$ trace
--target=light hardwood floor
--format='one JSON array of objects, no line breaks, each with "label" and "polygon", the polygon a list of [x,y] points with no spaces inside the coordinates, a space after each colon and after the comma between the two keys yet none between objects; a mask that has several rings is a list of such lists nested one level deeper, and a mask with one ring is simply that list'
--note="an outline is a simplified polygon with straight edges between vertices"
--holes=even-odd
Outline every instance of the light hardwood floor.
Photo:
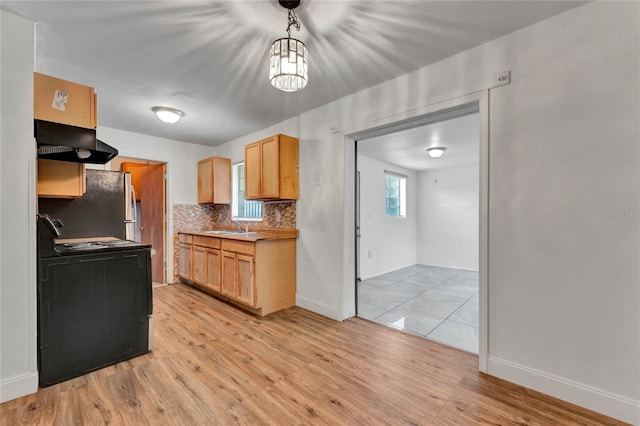
[{"label": "light hardwood floor", "polygon": [[336,322],[296,307],[265,318],[258,318],[201,293],[186,285],[155,287],[156,347],[152,353],[41,390],[37,393],[0,405],[1,425],[28,424],[88,425],[98,424],[129,425],[229,425],[233,424],[316,425],[479,425],[533,424],[538,425],[613,425],[622,423],[510,383],[477,372],[477,357],[359,319]]}]

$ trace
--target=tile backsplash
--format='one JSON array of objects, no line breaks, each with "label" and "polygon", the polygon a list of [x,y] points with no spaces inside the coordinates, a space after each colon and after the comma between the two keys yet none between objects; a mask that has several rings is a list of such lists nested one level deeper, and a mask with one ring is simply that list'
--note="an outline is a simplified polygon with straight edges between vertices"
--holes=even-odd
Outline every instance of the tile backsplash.
[{"label": "tile backsplash", "polygon": [[[230,227],[235,226],[232,222],[231,205],[226,205],[173,204],[173,228],[174,232],[173,239],[174,254],[173,259],[174,271],[173,282],[178,282],[178,231],[187,231],[206,230],[219,227]],[[296,229],[296,201],[286,202],[267,202],[263,204],[263,221],[240,221],[240,223],[248,223],[250,229]]]},{"label": "tile backsplash", "polygon": [[183,230],[204,230],[213,228],[216,226],[214,212],[212,206],[204,205],[174,204],[173,209],[173,225],[174,233]]},{"label": "tile backsplash", "polygon": [[[233,226],[230,205],[208,205],[174,204],[173,209],[173,224],[175,233],[182,230],[204,230],[219,227],[226,227]],[[296,229],[296,202],[269,202],[263,204],[263,221],[239,221],[242,223],[248,223],[251,229]]]}]

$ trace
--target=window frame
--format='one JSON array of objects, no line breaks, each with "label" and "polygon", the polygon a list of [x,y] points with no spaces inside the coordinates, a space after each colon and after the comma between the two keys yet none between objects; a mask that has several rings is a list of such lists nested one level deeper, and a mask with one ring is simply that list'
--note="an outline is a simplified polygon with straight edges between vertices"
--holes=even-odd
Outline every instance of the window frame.
[{"label": "window frame", "polygon": [[262,201],[254,200],[244,200],[251,203],[255,203],[260,206],[260,217],[250,217],[238,216],[239,206],[240,206],[239,199],[239,191],[238,187],[240,182],[240,167],[244,171],[245,161],[241,161],[236,163],[232,164],[232,194],[231,213],[232,221],[239,221],[250,222],[248,221],[260,222],[264,220],[264,205]]},{"label": "window frame", "polygon": [[[385,215],[386,217],[402,219],[407,217],[406,211],[407,197],[407,189],[406,191],[408,176],[406,175],[388,170],[384,170],[385,182]],[[392,197],[398,200],[397,202],[398,206],[393,208],[398,210],[398,214],[390,214],[390,205],[389,201],[391,198],[389,195],[389,178],[394,178],[399,180],[397,197]]]}]

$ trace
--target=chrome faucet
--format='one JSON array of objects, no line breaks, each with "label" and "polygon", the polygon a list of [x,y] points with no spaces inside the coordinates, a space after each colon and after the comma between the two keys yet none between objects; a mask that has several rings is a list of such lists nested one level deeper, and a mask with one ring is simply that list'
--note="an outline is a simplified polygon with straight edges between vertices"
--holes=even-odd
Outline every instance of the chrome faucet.
[{"label": "chrome faucet", "polygon": [[232,222],[236,225],[237,229],[237,232],[240,233],[242,232],[241,225],[238,221],[234,221]]}]

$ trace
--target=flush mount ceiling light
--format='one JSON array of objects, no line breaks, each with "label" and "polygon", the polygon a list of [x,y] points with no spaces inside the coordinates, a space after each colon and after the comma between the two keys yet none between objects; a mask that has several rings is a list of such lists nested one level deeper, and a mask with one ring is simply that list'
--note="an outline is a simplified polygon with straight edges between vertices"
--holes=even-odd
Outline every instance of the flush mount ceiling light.
[{"label": "flush mount ceiling light", "polygon": [[446,148],[442,147],[431,147],[426,150],[429,156],[433,158],[438,158],[442,156],[446,150]]},{"label": "flush mount ceiling light", "polygon": [[165,123],[173,124],[180,120],[180,118],[184,116],[184,112],[170,107],[155,106],[151,108],[158,118]]},{"label": "flush mount ceiling light", "polygon": [[270,62],[269,75],[272,86],[282,91],[289,92],[294,92],[302,89],[306,86],[308,78],[308,53],[305,44],[299,40],[290,37],[291,29],[292,25],[298,32],[300,29],[300,24],[295,13],[294,9],[300,5],[301,0],[279,0],[279,4],[288,10],[287,38],[281,38],[274,41],[270,49]]}]

